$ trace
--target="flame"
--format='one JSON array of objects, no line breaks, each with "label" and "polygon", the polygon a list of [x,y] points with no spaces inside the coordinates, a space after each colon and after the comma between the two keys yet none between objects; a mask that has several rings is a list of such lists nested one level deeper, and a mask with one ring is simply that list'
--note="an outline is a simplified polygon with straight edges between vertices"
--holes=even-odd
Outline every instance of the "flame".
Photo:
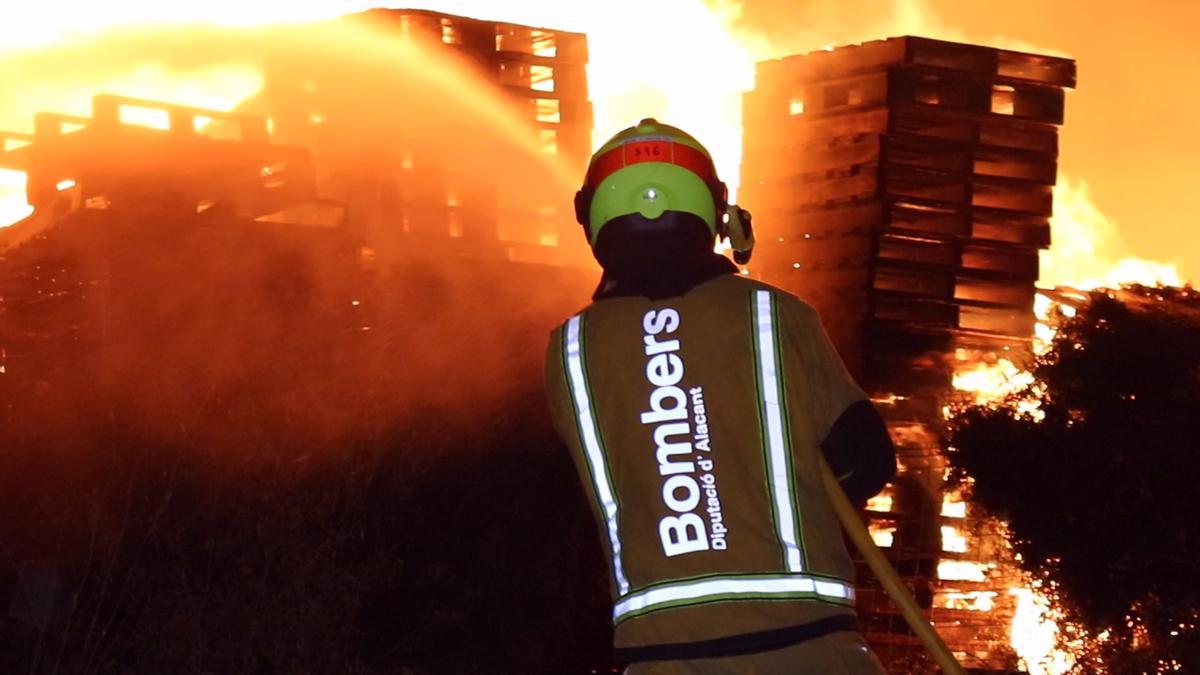
[{"label": "flame", "polygon": [[941,526],[942,551],[963,553],[967,552],[968,544],[966,536],[953,526]]},{"label": "flame", "polygon": [[[1014,406],[1018,415],[1032,418],[1037,421],[1044,419],[1045,413],[1041,408],[1041,396],[1044,392],[1044,386],[1037,382],[1032,373],[1018,366],[1009,359],[1001,357],[990,363],[983,362],[960,366],[952,375],[952,384],[955,389],[970,395],[971,401],[976,405],[995,406],[1007,401]],[[942,412],[947,418],[954,414],[953,406],[945,406]],[[1049,331],[1049,324],[1038,323],[1040,328]],[[1044,344],[1048,345],[1053,336],[1052,331]],[[1014,399],[1015,394],[1023,394],[1020,398]]]},{"label": "flame", "polygon": [[892,546],[897,528],[894,526],[871,523],[868,528],[870,534],[875,544],[882,548],[887,548]]},{"label": "flame", "polygon": [[992,612],[996,606],[995,602],[1000,593],[994,591],[970,591],[966,592],[948,592],[937,594],[937,606],[949,609],[953,609],[982,612]]},{"label": "flame", "polygon": [[955,389],[974,394],[975,403],[984,405],[996,402],[1032,384],[1034,379],[1031,373],[1019,367],[1007,358],[998,358],[994,364],[979,363],[954,373],[952,383]]},{"label": "flame", "polygon": [[0,169],[0,227],[14,223],[28,216],[33,212],[33,208],[26,203],[25,195],[26,185],[26,175],[22,172],[4,169]]},{"label": "flame", "polygon": [[883,492],[869,499],[866,506],[867,510],[878,512],[889,512],[893,509],[894,500],[886,487]]},{"label": "flame", "polygon": [[1011,642],[1020,659],[1021,666],[1031,675],[1063,675],[1073,669],[1083,648],[1086,637],[1076,626],[1070,626],[1071,630],[1077,636],[1067,639],[1059,624],[1065,625],[1062,612],[1055,607],[1051,597],[1045,592],[1041,581],[1031,581],[1024,586],[1010,589],[1009,594],[1015,597],[1017,605],[1010,632]]},{"label": "flame", "polygon": [[1129,247],[1119,232],[1117,224],[1108,218],[1093,202],[1086,181],[1072,179],[1060,173],[1054,192],[1054,214],[1051,220],[1053,245],[1041,254],[1041,283],[1051,285],[1064,285],[1086,290],[1102,287],[1118,287],[1123,284],[1136,283],[1152,286],[1159,285],[1181,286],[1184,282],[1177,264],[1151,261],[1125,254]]},{"label": "flame", "polygon": [[968,581],[981,582],[986,580],[988,565],[980,562],[955,560],[944,560],[939,561],[937,569],[937,575],[939,579],[949,581]]},{"label": "flame", "polygon": [[943,501],[941,511],[941,516],[949,518],[966,518],[967,504],[963,498],[962,490],[948,490],[943,496]]}]

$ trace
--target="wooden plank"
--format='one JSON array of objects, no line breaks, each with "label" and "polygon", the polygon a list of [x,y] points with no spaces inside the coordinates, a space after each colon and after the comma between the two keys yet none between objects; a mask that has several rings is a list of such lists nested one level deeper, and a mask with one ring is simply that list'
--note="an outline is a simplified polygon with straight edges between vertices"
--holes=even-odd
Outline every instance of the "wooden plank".
[{"label": "wooden plank", "polygon": [[851,111],[835,115],[787,115],[785,106],[781,110],[765,110],[757,106],[762,95],[757,92],[750,92],[744,101],[744,142],[747,147],[780,146],[786,147],[801,146],[816,142],[826,142],[830,139],[860,134],[883,133],[888,130],[889,110],[883,106]]},{"label": "wooden plank", "polygon": [[756,69],[757,82],[761,85],[774,86],[823,81],[848,75],[906,64],[935,67],[993,78],[1038,84],[1045,86],[1073,88],[1076,82],[1075,62],[1070,59],[912,36],[902,36],[803,54],[759,63]]},{"label": "wooden plank", "polygon": [[860,165],[867,165],[880,162],[886,137],[874,134],[858,134],[803,146],[794,146],[771,144],[745,147],[743,151],[742,174],[755,180],[766,180],[815,174]]},{"label": "wooden plank", "polygon": [[1017,119],[1012,117],[915,103],[897,103],[892,108],[890,132],[905,132],[919,135],[976,142],[984,145],[1025,150],[1052,155],[1058,155],[1058,130],[1056,125]]},{"label": "wooden plank", "polygon": [[1033,279],[1038,278],[1038,252],[1031,248],[988,244],[974,241],[966,243],[963,249],[961,263],[964,268],[995,272]]},{"label": "wooden plank", "polygon": [[807,175],[768,180],[758,180],[748,186],[744,203],[782,209],[827,208],[836,204],[869,198],[874,196],[962,207],[978,207],[1029,215],[1047,217],[1051,216],[1053,195],[1051,186],[1030,181],[955,173],[888,164],[880,167],[872,165],[854,166],[844,170],[827,172],[823,175]]},{"label": "wooden plank", "polygon": [[771,207],[750,196],[740,200],[753,211],[759,239],[759,249],[764,250],[785,238],[807,234],[818,237],[838,232],[863,232],[873,229],[891,229],[899,232],[920,233],[1045,248],[1049,242],[1049,226],[1047,217],[1029,216],[966,206],[943,205],[917,200],[867,198],[836,204],[826,208],[806,208],[802,209]]},{"label": "wooden plank", "polygon": [[1005,50],[999,50],[997,62],[997,74],[1002,77],[1072,88],[1076,87],[1076,64],[1074,60],[1043,55]]},{"label": "wooden plank", "polygon": [[958,327],[967,330],[986,332],[1017,336],[1032,335],[1036,319],[1031,309],[1026,312],[1016,308],[988,307],[962,304],[959,309],[959,322]]},{"label": "wooden plank", "polygon": [[872,319],[896,322],[922,326],[973,331],[1020,337],[1031,336],[1035,319],[1031,306],[1019,307],[964,300],[943,300],[895,291],[875,290],[872,294]]},{"label": "wooden plank", "polygon": [[[1010,148],[1056,156],[1058,151],[1057,126],[1005,116],[916,103],[901,102],[865,108],[849,108],[836,114],[822,113],[787,115],[786,100],[782,104],[758,91],[748,93],[744,100],[744,142],[747,147],[802,147],[815,143],[827,143],[831,139],[858,134],[905,134],[934,139],[963,141],[1001,148]],[[777,102],[775,108],[766,107],[773,101]]]},{"label": "wooden plank", "polygon": [[[807,211],[798,214],[785,211],[764,211],[757,222],[764,223],[758,230],[758,264],[765,264],[769,256],[787,258],[787,263],[804,262],[816,255],[828,256],[849,246],[857,246],[855,250],[863,256],[870,256],[869,240],[888,237],[885,241],[924,239],[939,242],[948,249],[958,250],[960,246],[971,244],[972,255],[963,262],[956,258],[952,265],[965,264],[967,269],[989,270],[1011,275],[1028,276],[1038,248],[1043,246],[1050,227],[1044,222],[1005,221],[988,226],[1000,231],[1012,231],[1019,233],[1008,239],[989,239],[976,237],[976,219],[994,216],[969,209],[942,209],[916,210],[911,203],[894,202],[889,220],[884,220],[880,201],[848,203],[835,208]],[[1020,262],[991,261],[991,251],[998,255],[1017,255]],[[892,256],[900,250],[893,246],[882,250],[882,258]],[[845,238],[863,238],[863,244],[845,244]],[[972,265],[985,264],[982,268]]]},{"label": "wooden plank", "polygon": [[892,38],[845,46],[832,50],[825,50],[790,56],[779,59],[761,62],[756,65],[756,83],[761,87],[777,87],[806,82],[817,82],[873,70],[892,64],[902,62],[906,57],[905,38]]},{"label": "wooden plank", "polygon": [[755,228],[760,246],[772,246],[784,238],[789,238],[807,233],[817,236],[854,230],[865,230],[881,226],[886,222],[884,218],[884,205],[882,201],[871,198],[841,204],[827,209],[801,210],[772,207],[765,204],[759,207],[758,202],[743,200],[754,215]]},{"label": "wooden plank", "polygon": [[1048,185],[1056,184],[1057,162],[1053,155],[999,146],[986,146],[975,142],[938,139],[900,132],[886,135],[860,134],[812,142],[801,146],[773,144],[744,147],[742,171],[745,180],[765,180],[804,176],[881,163],[996,178],[1010,178]]},{"label": "wooden plank", "polygon": [[999,84],[985,77],[926,67],[905,66],[892,69],[889,73],[888,88],[888,101],[892,104],[919,104],[938,108],[998,117],[1007,117],[1057,125],[1063,123],[1064,93],[1062,89],[1019,84]]},{"label": "wooden plank", "polygon": [[960,300],[969,300],[1029,308],[1033,307],[1036,290],[1037,290],[1033,279],[989,278],[981,275],[960,274],[955,277],[954,290],[954,298]]}]

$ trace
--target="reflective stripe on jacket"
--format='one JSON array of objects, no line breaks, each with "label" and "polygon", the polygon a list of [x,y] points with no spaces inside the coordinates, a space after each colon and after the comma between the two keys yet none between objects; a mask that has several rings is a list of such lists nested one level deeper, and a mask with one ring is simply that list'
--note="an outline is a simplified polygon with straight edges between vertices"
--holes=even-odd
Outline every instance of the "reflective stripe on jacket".
[{"label": "reflective stripe on jacket", "polygon": [[702,283],[681,296],[656,301],[636,296],[600,300],[553,331],[548,351],[547,390],[556,427],[568,445],[599,524],[611,575],[618,648],[707,640],[772,629],[853,613],[852,569],[838,523],[824,493],[817,469],[819,446],[840,414],[852,403],[865,399],[827,338],[813,309],[789,293],[729,273]]}]

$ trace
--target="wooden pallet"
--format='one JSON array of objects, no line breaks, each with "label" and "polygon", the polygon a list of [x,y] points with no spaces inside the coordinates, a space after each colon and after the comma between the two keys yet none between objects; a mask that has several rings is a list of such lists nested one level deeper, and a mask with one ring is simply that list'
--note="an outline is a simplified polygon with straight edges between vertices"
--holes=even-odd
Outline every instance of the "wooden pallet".
[{"label": "wooden pallet", "polygon": [[757,84],[761,88],[780,88],[793,83],[820,82],[897,65],[925,66],[978,75],[995,79],[1064,88],[1074,88],[1076,81],[1075,62],[1071,59],[912,36],[902,36],[782,58],[759,64]]},{"label": "wooden pallet", "polygon": [[[0,167],[26,172],[28,202],[36,208],[51,206],[70,189],[74,208],[102,207],[104,203],[119,201],[134,202],[167,198],[202,211],[206,205],[221,204],[234,208],[238,214],[256,218],[316,199],[314,171],[308,149],[272,144],[269,140],[266,118],[103,94],[94,97],[91,118],[47,113],[35,114],[33,135],[18,139],[26,143],[0,153]],[[159,117],[166,126],[160,129],[124,122],[121,113],[129,108]],[[223,128],[222,138],[214,138],[198,131],[205,124],[218,124]]]},{"label": "wooden pallet", "polygon": [[834,114],[788,114],[788,99],[755,90],[746,94],[744,101],[744,144],[751,156],[759,149],[781,147],[796,151],[809,145],[862,134],[909,134],[934,141],[943,140],[966,142],[1027,151],[1057,156],[1057,125],[1022,120],[1000,115],[977,113],[924,104],[898,103],[851,106]]}]

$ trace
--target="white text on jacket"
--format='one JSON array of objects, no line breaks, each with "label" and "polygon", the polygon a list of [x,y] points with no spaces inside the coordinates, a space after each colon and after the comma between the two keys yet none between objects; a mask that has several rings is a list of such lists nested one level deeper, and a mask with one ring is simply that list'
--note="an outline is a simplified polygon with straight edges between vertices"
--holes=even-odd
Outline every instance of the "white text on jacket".
[{"label": "white text on jacket", "polygon": [[642,425],[652,425],[656,456],[660,476],[665,477],[662,487],[662,501],[675,514],[661,518],[658,528],[663,552],[667,557],[707,550],[710,546],[704,522],[700,515],[693,512],[701,502],[702,490],[696,478],[688,410],[688,396],[679,385],[684,376],[684,362],[678,354],[680,343],[678,339],[659,340],[658,335],[675,333],[680,323],[680,315],[675,309],[651,310],[643,316],[644,351],[648,359],[645,370],[646,378],[653,387],[649,397],[648,408],[640,417]]}]

